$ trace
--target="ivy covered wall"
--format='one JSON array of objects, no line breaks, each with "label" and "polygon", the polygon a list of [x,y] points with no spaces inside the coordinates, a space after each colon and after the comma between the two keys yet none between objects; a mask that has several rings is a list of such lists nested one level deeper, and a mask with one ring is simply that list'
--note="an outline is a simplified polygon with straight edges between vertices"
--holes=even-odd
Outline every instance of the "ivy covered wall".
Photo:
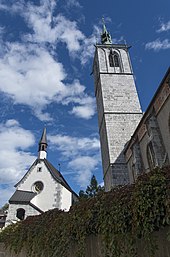
[{"label": "ivy covered wall", "polygon": [[[155,251],[154,257],[170,257],[170,244],[167,238],[167,234],[169,230],[169,228],[164,228],[157,232],[154,232],[152,236],[154,237],[157,242],[157,248]],[[85,247],[85,257],[104,257],[103,253],[102,252],[102,247],[101,237],[92,235],[86,238]],[[23,248],[20,253],[16,254],[14,252],[10,252],[3,244],[0,244],[0,257],[25,257],[29,256],[25,250]],[[145,249],[145,241],[144,241],[140,239],[137,243],[137,249],[138,247],[137,256],[140,257],[148,257],[147,251]],[[67,257],[75,257],[76,245],[73,244],[68,251],[68,253]],[[55,254],[55,250],[53,253],[53,257],[57,257],[59,256]]]},{"label": "ivy covered wall", "polygon": [[[162,169],[157,168],[150,173],[141,175],[135,185],[130,185],[116,188],[109,192],[101,192],[99,195],[87,200],[83,200],[72,207],[68,213],[55,209],[38,216],[30,217],[23,221],[8,227],[0,234],[0,242],[2,242],[9,248],[18,255],[23,248],[29,257],[101,257],[166,257],[170,257],[169,241],[169,234],[168,234],[170,219],[170,167],[166,167]],[[163,243],[166,253],[162,253],[161,246]],[[158,245],[159,251],[155,253]],[[93,255],[92,251],[98,251]],[[88,255],[86,252],[90,249]],[[145,252],[140,255],[141,251]]]}]

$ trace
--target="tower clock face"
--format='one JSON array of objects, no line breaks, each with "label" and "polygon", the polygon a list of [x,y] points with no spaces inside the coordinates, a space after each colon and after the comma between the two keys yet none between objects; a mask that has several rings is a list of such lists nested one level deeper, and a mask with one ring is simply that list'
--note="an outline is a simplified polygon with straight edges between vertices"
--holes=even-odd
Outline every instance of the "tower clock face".
[{"label": "tower clock face", "polygon": [[40,181],[38,181],[34,183],[33,186],[33,191],[38,194],[39,193],[43,190],[44,186],[42,182]]}]

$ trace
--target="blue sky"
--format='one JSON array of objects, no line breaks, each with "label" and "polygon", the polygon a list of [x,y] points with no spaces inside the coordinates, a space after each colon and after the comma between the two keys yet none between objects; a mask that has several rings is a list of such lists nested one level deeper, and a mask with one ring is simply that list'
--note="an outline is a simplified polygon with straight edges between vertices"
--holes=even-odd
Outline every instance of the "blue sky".
[{"label": "blue sky", "polygon": [[54,0],[31,1],[27,0],[9,1],[0,0],[0,118],[0,140],[1,144],[0,157],[0,206],[6,202],[14,190],[13,186],[25,173],[37,156],[38,144],[44,126],[47,126],[48,140],[48,159],[57,169],[59,162],[61,171],[65,178],[73,189],[77,192],[87,186],[92,174],[96,175],[98,182],[102,184],[102,173],[96,109],[94,94],[93,78],[91,75],[94,52],[94,44],[100,41],[101,25],[101,17],[105,18],[106,25],[111,34],[114,43],[126,43],[132,46],[130,53],[138,92],[143,111],[146,109],[169,65],[170,53],[170,19],[169,15],[170,5],[169,0],[147,1],[113,1],[109,0],[103,1]]}]

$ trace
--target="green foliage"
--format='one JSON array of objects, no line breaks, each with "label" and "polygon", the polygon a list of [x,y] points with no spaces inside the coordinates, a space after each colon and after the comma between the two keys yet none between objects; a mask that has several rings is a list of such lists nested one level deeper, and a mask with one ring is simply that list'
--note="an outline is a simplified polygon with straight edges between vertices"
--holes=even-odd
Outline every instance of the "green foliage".
[{"label": "green foliage", "polygon": [[134,185],[118,187],[109,192],[103,192],[94,197],[85,200],[73,206],[68,213],[55,209],[38,216],[30,217],[23,221],[17,223],[6,228],[0,235],[0,242],[4,242],[8,246],[14,251],[18,253],[25,247],[29,257],[50,257],[59,256],[66,257],[71,246],[75,246],[75,257],[84,257],[85,253],[85,240],[88,235],[100,235],[103,246],[103,253],[105,257],[137,257],[136,242],[140,239],[145,240],[147,249],[148,256],[154,256],[155,245],[152,239],[152,232],[159,229],[164,226],[169,225],[170,217],[170,166],[161,170],[157,168],[153,171],[147,174],[143,174]]},{"label": "green foliage", "polygon": [[99,193],[103,191],[104,191],[104,187],[102,187],[99,185],[98,184],[98,183],[95,176],[93,175],[90,182],[90,183],[89,187],[88,185],[85,192],[82,190],[80,190],[79,195],[79,197],[85,199],[90,198],[95,196]]}]

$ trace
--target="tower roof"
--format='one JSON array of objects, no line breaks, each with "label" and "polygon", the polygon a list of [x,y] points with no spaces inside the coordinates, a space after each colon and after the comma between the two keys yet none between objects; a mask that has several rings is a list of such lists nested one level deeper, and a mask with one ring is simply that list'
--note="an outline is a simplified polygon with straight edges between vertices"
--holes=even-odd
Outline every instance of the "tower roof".
[{"label": "tower roof", "polygon": [[112,41],[110,33],[108,32],[105,24],[104,18],[102,18],[103,24],[103,31],[101,35],[101,43],[104,44],[112,44]]},{"label": "tower roof", "polygon": [[48,145],[47,142],[46,132],[46,128],[44,128],[41,138],[39,142],[39,144],[44,144]]}]

